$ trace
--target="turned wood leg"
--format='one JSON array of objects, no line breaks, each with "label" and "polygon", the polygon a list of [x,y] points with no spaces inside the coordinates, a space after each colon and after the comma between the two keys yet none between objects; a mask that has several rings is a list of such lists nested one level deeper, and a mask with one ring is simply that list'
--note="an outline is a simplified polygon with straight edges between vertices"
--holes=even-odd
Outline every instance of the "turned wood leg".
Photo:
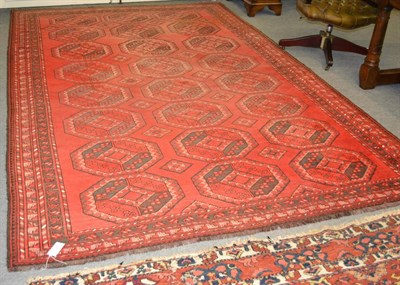
[{"label": "turned wood leg", "polygon": [[379,65],[380,57],[384,40],[391,11],[392,7],[387,6],[385,7],[380,7],[377,19],[371,39],[368,52],[363,64],[361,65],[359,73],[359,84],[361,88],[366,89],[373,89],[377,84],[379,77],[380,72]]}]

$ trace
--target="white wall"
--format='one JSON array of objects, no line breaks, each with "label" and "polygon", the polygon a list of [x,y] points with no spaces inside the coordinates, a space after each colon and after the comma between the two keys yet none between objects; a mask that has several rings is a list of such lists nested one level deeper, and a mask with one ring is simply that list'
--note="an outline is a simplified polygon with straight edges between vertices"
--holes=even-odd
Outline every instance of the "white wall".
[{"label": "white wall", "polygon": [[[110,0],[0,0],[0,8],[13,8],[28,7],[51,6],[69,5],[86,4],[109,4]],[[132,2],[144,2],[155,1],[153,0],[122,0],[123,3]],[[119,0],[112,0],[114,4],[115,3],[119,3]],[[165,0],[155,0],[158,1],[167,1]]]}]

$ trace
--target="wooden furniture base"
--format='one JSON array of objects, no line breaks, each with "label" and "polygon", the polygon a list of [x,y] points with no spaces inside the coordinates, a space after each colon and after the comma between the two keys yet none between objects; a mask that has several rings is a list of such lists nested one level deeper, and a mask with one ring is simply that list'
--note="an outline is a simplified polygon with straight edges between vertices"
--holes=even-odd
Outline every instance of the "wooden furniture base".
[{"label": "wooden furniture base", "polygon": [[267,7],[274,12],[277,16],[281,15],[282,7],[282,5],[281,0],[242,0],[245,6],[247,13],[248,17],[254,17],[256,13],[264,9],[264,7]]},{"label": "wooden furniture base", "polygon": [[351,52],[366,55],[368,51],[366,48],[339,37],[336,37],[331,34],[333,27],[331,24],[328,24],[325,31],[320,31],[320,34],[316,35],[305,36],[296,38],[288,39],[281,39],[278,44],[284,48],[290,46],[302,46],[306,47],[319,48],[323,50],[325,55],[326,63],[327,64],[325,70],[328,70],[333,64],[333,58],[332,51],[340,51]]},{"label": "wooden furniture base", "polygon": [[368,53],[363,64],[361,65],[359,73],[359,86],[363,89],[372,89],[376,87],[376,85],[400,83],[400,68],[380,70],[379,65],[380,57],[385,36],[390,16],[391,11],[393,8],[400,9],[400,0],[378,0],[378,16],[370,42]]}]

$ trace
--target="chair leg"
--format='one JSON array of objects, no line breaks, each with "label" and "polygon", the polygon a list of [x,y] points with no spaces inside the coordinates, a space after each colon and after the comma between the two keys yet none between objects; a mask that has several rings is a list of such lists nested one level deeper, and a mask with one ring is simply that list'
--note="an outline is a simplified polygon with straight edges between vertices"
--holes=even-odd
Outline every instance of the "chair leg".
[{"label": "chair leg", "polygon": [[291,46],[300,46],[316,48],[321,48],[324,52],[326,60],[327,65],[325,69],[326,71],[333,65],[332,46],[332,38],[331,33],[332,29],[332,25],[328,25],[326,31],[320,31],[320,34],[316,35],[313,35],[302,37],[291,39],[284,39],[280,40],[278,44],[282,47]]},{"label": "chair leg", "polygon": [[332,52],[333,50],[338,51],[351,52],[366,55],[368,51],[367,48],[360,46],[342,38],[333,36],[331,35],[333,28],[329,23],[325,31],[320,31],[320,35],[314,35],[301,37],[290,39],[282,39],[277,43],[283,48],[290,46],[300,46],[316,48],[321,48],[324,52],[326,63],[327,64],[325,70],[328,70],[333,64],[333,57]]},{"label": "chair leg", "polygon": [[320,48],[321,39],[321,35],[308,35],[310,36],[306,36],[290,39],[281,39],[278,44],[282,47],[293,46],[302,46],[307,47]]},{"label": "chair leg", "polygon": [[326,64],[325,70],[329,70],[329,68],[333,66],[333,62],[332,47],[332,41],[331,37],[327,37],[329,38],[326,38],[324,44],[321,48],[323,49],[326,61],[327,66]]},{"label": "chair leg", "polygon": [[368,49],[344,39],[339,37],[333,37],[332,42],[332,49],[338,51],[350,52],[359,54],[363,55],[367,55],[368,51]]},{"label": "chair leg", "polygon": [[326,61],[326,65],[325,70],[329,70],[329,68],[333,66],[332,44],[332,38],[333,38],[331,34],[333,29],[333,25],[328,24],[326,30],[324,31],[320,31],[321,40],[321,44],[320,47],[324,52],[325,57]]}]

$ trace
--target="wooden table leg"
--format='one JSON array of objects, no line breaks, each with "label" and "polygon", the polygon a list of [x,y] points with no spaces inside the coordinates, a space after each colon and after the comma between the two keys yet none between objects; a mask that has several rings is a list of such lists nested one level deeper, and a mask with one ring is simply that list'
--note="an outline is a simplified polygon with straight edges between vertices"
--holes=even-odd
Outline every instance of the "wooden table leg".
[{"label": "wooden table leg", "polygon": [[393,7],[389,5],[381,3],[387,2],[383,0],[380,4],[378,12],[378,16],[371,39],[369,48],[368,53],[363,63],[360,68],[359,75],[359,84],[361,88],[366,89],[373,89],[377,85],[381,84],[400,83],[400,69],[394,69],[380,70],[379,65],[380,57],[385,36],[390,16],[391,11]]}]

